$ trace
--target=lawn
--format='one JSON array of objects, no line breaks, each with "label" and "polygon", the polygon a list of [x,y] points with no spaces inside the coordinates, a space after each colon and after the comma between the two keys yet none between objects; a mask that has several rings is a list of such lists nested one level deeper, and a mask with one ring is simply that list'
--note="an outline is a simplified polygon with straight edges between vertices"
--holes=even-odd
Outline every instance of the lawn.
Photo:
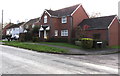
[{"label": "lawn", "polygon": [[39,45],[31,44],[20,42],[13,41],[7,42],[8,41],[4,42],[5,44],[3,45],[15,46],[13,47],[18,47],[31,50],[43,52],[56,53],[67,53],[68,51],[68,50],[54,47],[51,47],[43,45]]},{"label": "lawn", "polygon": [[72,45],[74,44],[64,43],[52,42],[39,42],[43,44],[48,44],[53,45],[62,46],[72,48],[80,49],[80,46]]},{"label": "lawn", "polygon": [[120,45],[118,46],[112,46],[109,48],[120,49]]}]

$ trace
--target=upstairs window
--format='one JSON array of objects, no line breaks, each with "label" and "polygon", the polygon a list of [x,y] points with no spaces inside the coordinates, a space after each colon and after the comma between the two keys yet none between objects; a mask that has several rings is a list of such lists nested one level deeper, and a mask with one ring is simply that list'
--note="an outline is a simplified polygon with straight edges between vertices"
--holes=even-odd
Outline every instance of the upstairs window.
[{"label": "upstairs window", "polygon": [[44,23],[47,23],[47,15],[45,15],[44,18]]},{"label": "upstairs window", "polygon": [[63,16],[61,20],[62,23],[67,23],[67,17],[65,16]]}]

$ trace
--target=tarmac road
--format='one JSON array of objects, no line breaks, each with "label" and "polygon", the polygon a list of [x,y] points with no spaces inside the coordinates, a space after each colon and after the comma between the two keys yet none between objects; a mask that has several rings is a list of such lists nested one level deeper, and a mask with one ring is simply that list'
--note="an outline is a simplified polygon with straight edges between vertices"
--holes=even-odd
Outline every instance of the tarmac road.
[{"label": "tarmac road", "polygon": [[0,53],[0,63],[3,65],[0,65],[0,72],[3,74],[118,74],[118,54],[102,55],[62,55],[56,54],[42,53],[29,50],[13,47],[2,45],[0,45],[1,48]]}]

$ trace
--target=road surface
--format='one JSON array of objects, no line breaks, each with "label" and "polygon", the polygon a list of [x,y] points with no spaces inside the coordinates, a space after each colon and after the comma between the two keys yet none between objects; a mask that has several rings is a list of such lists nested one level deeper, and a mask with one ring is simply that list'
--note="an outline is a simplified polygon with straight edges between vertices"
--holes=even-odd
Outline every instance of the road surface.
[{"label": "road surface", "polygon": [[62,55],[56,54],[42,53],[29,50],[22,49],[20,48],[12,47],[8,46],[0,45],[1,48],[0,53],[0,64],[3,64],[1,65],[0,66],[0,72],[3,74],[118,74],[118,54],[104,55]]}]

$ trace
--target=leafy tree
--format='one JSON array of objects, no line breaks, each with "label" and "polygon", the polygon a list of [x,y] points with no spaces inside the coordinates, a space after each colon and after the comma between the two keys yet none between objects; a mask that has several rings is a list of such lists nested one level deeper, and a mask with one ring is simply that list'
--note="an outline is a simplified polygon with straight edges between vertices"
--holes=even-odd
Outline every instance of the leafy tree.
[{"label": "leafy tree", "polygon": [[32,34],[38,34],[39,33],[39,29],[40,27],[39,26],[35,26],[31,31]]}]

